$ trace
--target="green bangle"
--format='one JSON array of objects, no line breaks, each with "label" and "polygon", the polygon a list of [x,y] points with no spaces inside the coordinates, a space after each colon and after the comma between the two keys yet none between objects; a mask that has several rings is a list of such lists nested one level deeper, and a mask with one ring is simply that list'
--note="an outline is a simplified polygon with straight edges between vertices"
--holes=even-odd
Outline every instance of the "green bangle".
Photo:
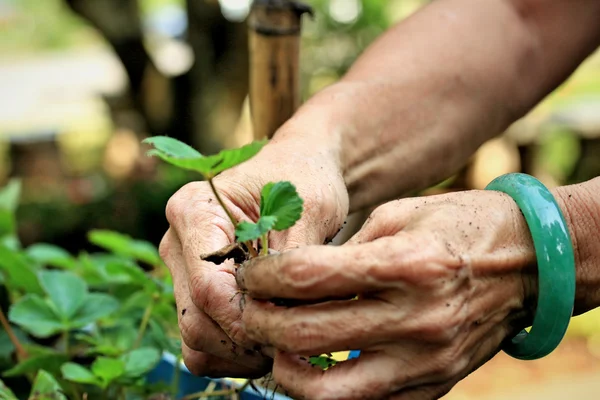
[{"label": "green bangle", "polygon": [[506,193],[513,198],[521,210],[529,227],[535,248],[538,268],[538,293],[537,306],[532,326],[529,334],[524,330],[506,344],[502,349],[513,357],[524,360],[539,359],[551,353],[561,342],[566,332],[573,311],[575,295],[575,265],[573,248],[565,219],[553,196],[543,184],[531,176],[520,173],[502,175],[492,181],[485,190],[494,190]]}]

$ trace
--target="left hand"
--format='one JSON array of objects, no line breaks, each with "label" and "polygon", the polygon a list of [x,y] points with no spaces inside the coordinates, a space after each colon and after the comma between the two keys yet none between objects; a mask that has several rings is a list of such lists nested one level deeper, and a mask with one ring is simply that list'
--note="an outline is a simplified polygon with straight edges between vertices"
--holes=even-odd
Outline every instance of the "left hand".
[{"label": "left hand", "polygon": [[[437,399],[449,391],[456,383],[495,355],[503,342],[531,322],[537,285],[534,248],[525,221],[510,196],[490,191],[470,191],[437,196],[401,200],[388,203],[376,209],[359,232],[344,246],[309,246],[272,256],[258,258],[238,268],[238,283],[249,292],[242,320],[247,334],[252,340],[277,348],[273,368],[274,379],[294,397],[308,399]],[[305,356],[360,348],[361,358],[342,362],[325,371],[308,365]],[[262,300],[274,298],[309,300],[315,304],[287,308]],[[325,300],[334,297],[354,300]]]}]

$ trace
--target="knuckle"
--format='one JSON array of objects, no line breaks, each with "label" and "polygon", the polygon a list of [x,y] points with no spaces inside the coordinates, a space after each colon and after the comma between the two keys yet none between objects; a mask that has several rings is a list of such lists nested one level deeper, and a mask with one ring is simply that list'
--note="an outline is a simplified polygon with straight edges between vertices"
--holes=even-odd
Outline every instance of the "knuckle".
[{"label": "knuckle", "polygon": [[205,340],[205,335],[202,334],[202,329],[198,329],[198,326],[193,322],[191,316],[186,318],[180,318],[179,322],[179,326],[182,340],[185,345],[192,349],[196,351],[204,351],[207,344]]},{"label": "knuckle", "polygon": [[202,182],[192,182],[185,185],[181,188],[171,197],[167,203],[165,211],[166,217],[169,223],[173,225],[173,224],[177,223],[178,217],[184,213],[186,205],[195,195],[203,187]]},{"label": "knuckle", "polygon": [[463,371],[468,367],[469,361],[468,357],[465,357],[457,351],[456,347],[452,347],[447,350],[442,352],[437,358],[433,373],[440,378],[445,380],[449,380],[457,376],[462,375]]}]

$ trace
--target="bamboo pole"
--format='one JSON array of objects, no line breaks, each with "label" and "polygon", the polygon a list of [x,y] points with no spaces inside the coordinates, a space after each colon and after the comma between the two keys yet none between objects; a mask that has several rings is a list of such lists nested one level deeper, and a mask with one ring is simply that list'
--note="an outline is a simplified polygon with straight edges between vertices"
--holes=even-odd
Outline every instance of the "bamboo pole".
[{"label": "bamboo pole", "polygon": [[250,106],[253,130],[255,139],[271,138],[277,129],[287,120],[291,117],[300,104],[299,66],[300,56],[301,16],[307,12],[312,14],[311,8],[303,4],[289,0],[255,0],[252,6],[248,20],[249,31],[250,75]]}]

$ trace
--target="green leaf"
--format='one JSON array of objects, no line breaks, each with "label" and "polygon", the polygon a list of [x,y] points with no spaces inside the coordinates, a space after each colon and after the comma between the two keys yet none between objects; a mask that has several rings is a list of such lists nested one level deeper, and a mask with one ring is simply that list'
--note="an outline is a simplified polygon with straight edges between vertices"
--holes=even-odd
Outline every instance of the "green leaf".
[{"label": "green leaf", "polygon": [[43,243],[38,243],[27,248],[26,253],[28,257],[43,265],[66,269],[73,269],[76,263],[73,257],[66,250],[54,245]]},{"label": "green leaf", "polygon": [[91,384],[97,386],[102,386],[102,382],[89,370],[82,366],[75,363],[69,362],[62,365],[61,370],[63,377],[67,380],[80,383],[87,384]]},{"label": "green leaf", "polygon": [[43,291],[39,283],[35,266],[24,256],[18,252],[9,248],[4,245],[0,245],[0,270],[3,270],[6,274],[8,282],[11,288],[20,290],[27,293],[43,294]]},{"label": "green leaf", "polygon": [[0,239],[0,246],[3,246],[13,251],[20,251],[21,249],[21,244],[19,239],[16,234],[6,234],[8,235],[1,236]]},{"label": "green leaf", "polygon": [[50,298],[58,313],[65,321],[69,321],[83,304],[86,299],[88,290],[85,281],[72,273],[64,271],[41,271],[39,274],[40,283]]},{"label": "green leaf", "polygon": [[68,326],[64,324],[51,307],[44,299],[37,295],[33,294],[31,295],[26,295],[13,305],[9,311],[9,319],[34,336],[42,338],[47,337],[64,330],[68,329]]},{"label": "green leaf", "polygon": [[16,230],[16,223],[15,216],[13,212],[8,210],[0,209],[0,236],[9,235],[14,234]]},{"label": "green leaf", "polygon": [[95,230],[88,233],[88,237],[89,241],[94,244],[116,254],[142,261],[152,265],[157,265],[162,262],[156,248],[150,243],[146,241],[136,240],[124,234],[106,230]]},{"label": "green leaf", "polygon": [[62,389],[58,383],[50,373],[40,369],[33,384],[29,400],[67,400],[67,397],[63,393]]},{"label": "green leaf", "polygon": [[156,150],[173,157],[182,158],[201,158],[203,155],[190,146],[174,138],[163,136],[156,136],[144,139],[142,143],[150,144],[154,146]]},{"label": "green leaf", "polygon": [[261,197],[260,212],[261,218],[265,216],[272,216],[276,217],[276,221],[273,227],[274,230],[281,231],[289,228],[295,224],[300,218],[303,210],[303,200],[298,194],[294,185],[286,181],[274,183],[269,183],[264,186],[261,192]]},{"label": "green leaf", "polygon": [[181,168],[198,172],[208,178],[214,177],[221,172],[240,164],[248,160],[258,153],[267,142],[266,140],[251,143],[245,146],[235,149],[224,150],[215,155],[209,156],[204,156],[186,145],[172,138],[160,137],[145,139],[145,143],[153,144],[155,149],[149,151],[147,155],[156,156],[171,164]]},{"label": "green leaf", "polygon": [[1,379],[0,382],[0,400],[18,400],[18,399],[12,391],[6,385]]},{"label": "green leaf", "polygon": [[2,376],[8,377],[19,376],[38,371],[42,369],[53,372],[58,371],[61,365],[68,360],[67,356],[57,353],[48,353],[39,355],[31,356],[10,369],[4,372]]},{"label": "green leaf", "polygon": [[253,223],[244,221],[239,223],[236,227],[235,233],[237,238],[239,242],[251,241],[259,238],[273,228],[276,223],[277,218],[273,216],[261,216],[257,222],[258,223]]},{"label": "green leaf", "polygon": [[19,203],[19,199],[21,194],[21,181],[17,179],[11,179],[9,183],[0,190],[0,209],[1,209],[13,212],[17,209]]},{"label": "green leaf", "polygon": [[334,359],[330,357],[326,356],[311,356],[309,359],[309,363],[314,366],[317,366],[324,370],[336,365],[337,361]]},{"label": "green leaf", "polygon": [[124,364],[124,373],[128,378],[140,377],[152,370],[160,360],[160,353],[157,349],[150,347],[143,347],[130,352],[121,356],[121,359]]},{"label": "green leaf", "polygon": [[93,374],[100,379],[103,383],[104,387],[108,386],[111,382],[123,375],[125,372],[125,362],[119,359],[110,358],[104,357],[98,357],[94,362],[91,367]]},{"label": "green leaf", "polygon": [[151,282],[149,277],[144,273],[140,267],[134,264],[123,262],[114,261],[106,264],[105,268],[105,272],[111,279],[112,283],[131,283],[143,286]]},{"label": "green leaf", "polygon": [[83,304],[78,310],[71,320],[71,327],[76,328],[80,328],[97,321],[111,314],[117,310],[120,305],[119,301],[110,295],[99,293],[91,293],[87,295]]}]

